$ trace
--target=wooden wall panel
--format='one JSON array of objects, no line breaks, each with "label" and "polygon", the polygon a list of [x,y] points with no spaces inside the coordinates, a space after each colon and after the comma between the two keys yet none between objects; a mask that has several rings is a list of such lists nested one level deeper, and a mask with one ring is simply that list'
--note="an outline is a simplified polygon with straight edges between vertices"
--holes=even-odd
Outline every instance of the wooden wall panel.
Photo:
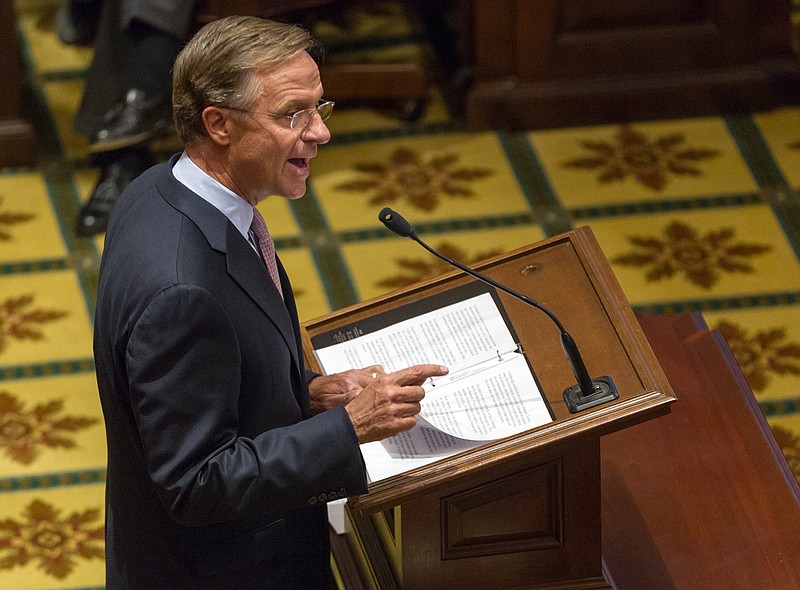
[{"label": "wooden wall panel", "polygon": [[465,117],[470,128],[520,130],[682,116],[718,115],[767,109],[786,103],[800,103],[800,66],[792,46],[790,22],[791,0],[718,0],[662,2],[627,0],[610,3],[591,0],[473,0],[474,83],[466,100]]}]

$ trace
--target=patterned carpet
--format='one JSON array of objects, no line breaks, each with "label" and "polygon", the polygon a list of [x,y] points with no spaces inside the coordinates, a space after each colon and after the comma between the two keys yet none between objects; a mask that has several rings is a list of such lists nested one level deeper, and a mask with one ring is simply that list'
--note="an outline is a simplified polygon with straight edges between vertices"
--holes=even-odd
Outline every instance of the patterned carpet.
[{"label": "patterned carpet", "polygon": [[[377,210],[388,204],[405,214],[428,243],[466,264],[583,225],[591,225],[634,309],[658,313],[698,309],[726,335],[795,473],[800,476],[800,151],[800,107],[726,118],[700,118],[507,134],[462,132],[434,91],[421,120],[411,125],[372,109],[352,107],[337,111],[329,122],[334,138],[313,162],[309,193],[300,202],[268,201],[262,207],[296,289],[302,319],[308,319],[447,270],[414,244],[391,235],[377,223]],[[91,356],[92,308],[102,239],[76,239],[73,234],[75,215],[98,177],[86,158],[86,141],[69,129],[92,50],[61,45],[53,33],[54,1],[17,0],[18,22],[30,84],[30,117],[36,126],[40,157],[34,169],[0,169],[0,589],[100,588],[103,584],[103,495],[105,443]],[[381,13],[386,22],[352,23],[363,41],[378,31],[396,33],[391,50],[380,44],[382,53],[417,51],[417,39],[394,11]],[[178,147],[172,139],[158,146],[164,157]]]}]

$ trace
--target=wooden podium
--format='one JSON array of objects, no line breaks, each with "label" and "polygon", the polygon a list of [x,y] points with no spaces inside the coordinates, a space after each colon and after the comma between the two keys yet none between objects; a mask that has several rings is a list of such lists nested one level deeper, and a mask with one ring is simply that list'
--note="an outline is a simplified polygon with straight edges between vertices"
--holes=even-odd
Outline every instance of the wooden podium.
[{"label": "wooden podium", "polygon": [[722,334],[708,329],[698,312],[638,317],[639,321],[679,399],[667,415],[602,438],[603,557],[617,590],[688,589],[719,590],[749,589],[792,590],[800,588],[800,488]]},{"label": "wooden podium", "polygon": [[[675,396],[590,229],[582,228],[478,264],[475,269],[532,298],[552,311],[576,340],[591,376],[611,375],[619,390],[619,399],[572,415],[567,408],[561,393],[576,381],[561,347],[558,331],[546,315],[501,292],[500,298],[556,418],[551,423],[370,484],[369,494],[349,500],[347,512],[352,528],[347,547],[335,538],[334,555],[346,588],[425,590],[457,588],[461,590],[613,588],[603,568],[601,545],[600,437],[668,412]],[[311,338],[474,280],[459,271],[340,311],[303,325],[307,366],[319,369],[311,345]],[[356,556],[352,571],[347,571],[348,554]]]}]

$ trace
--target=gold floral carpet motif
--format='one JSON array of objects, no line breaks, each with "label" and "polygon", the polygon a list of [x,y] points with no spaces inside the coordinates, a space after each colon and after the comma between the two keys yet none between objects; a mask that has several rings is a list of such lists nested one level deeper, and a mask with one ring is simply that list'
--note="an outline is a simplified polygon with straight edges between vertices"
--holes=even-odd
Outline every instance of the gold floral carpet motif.
[{"label": "gold floral carpet motif", "polygon": [[[416,245],[391,234],[376,220],[379,208],[388,205],[403,213],[428,243],[467,265],[585,224],[591,227],[633,307],[640,312],[660,313],[701,310],[709,325],[724,333],[792,469],[800,474],[800,107],[736,116],[657,121],[515,133],[467,133],[451,118],[435,89],[420,120],[409,124],[377,108],[351,106],[338,110],[329,121],[333,139],[313,162],[308,194],[297,202],[271,198],[261,205],[295,288],[303,321],[450,270]],[[0,169],[0,589],[103,588],[103,526],[105,440],[92,359],[92,314],[102,238],[80,239],[72,234],[77,213],[100,174],[88,163],[86,140],[70,131],[92,49],[62,46],[52,30],[56,2],[17,1],[18,23],[29,84],[27,111],[38,132],[39,162],[33,169]],[[392,30],[399,16],[389,8],[376,17],[390,19],[386,26],[352,16],[363,53],[370,36]],[[394,38],[404,56],[419,40],[401,26]],[[180,147],[168,138],[156,146],[164,159]],[[320,24],[319,35],[335,35],[346,22]],[[374,53],[391,55],[393,49],[382,42]]]}]

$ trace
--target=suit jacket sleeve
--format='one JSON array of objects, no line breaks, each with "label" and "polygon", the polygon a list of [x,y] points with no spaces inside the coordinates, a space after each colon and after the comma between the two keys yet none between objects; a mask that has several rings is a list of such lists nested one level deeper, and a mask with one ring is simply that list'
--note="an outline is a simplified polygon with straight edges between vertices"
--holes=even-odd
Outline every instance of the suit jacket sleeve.
[{"label": "suit jacket sleeve", "polygon": [[236,334],[223,306],[204,289],[180,283],[163,290],[152,299],[134,326],[125,352],[131,404],[148,469],[165,509],[175,520],[189,527],[233,520],[250,514],[269,519],[308,505],[321,496],[358,494],[366,491],[365,469],[352,425],[343,407],[295,423],[269,429],[249,438],[240,436],[237,425],[243,408],[239,406],[241,352]]}]

